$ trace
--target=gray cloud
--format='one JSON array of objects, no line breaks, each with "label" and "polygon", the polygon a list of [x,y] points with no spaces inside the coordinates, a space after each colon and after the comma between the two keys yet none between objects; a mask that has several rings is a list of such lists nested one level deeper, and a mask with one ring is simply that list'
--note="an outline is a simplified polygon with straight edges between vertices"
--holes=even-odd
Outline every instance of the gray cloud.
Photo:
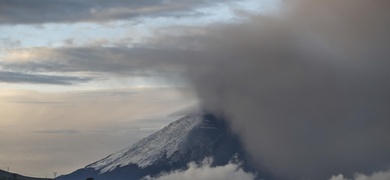
[{"label": "gray cloud", "polygon": [[83,92],[73,93],[79,95],[81,97],[92,97],[96,96],[109,97],[128,97],[136,94],[140,92],[131,91],[115,90],[109,90],[111,91],[106,91],[88,92]]},{"label": "gray cloud", "polygon": [[102,0],[86,0],[82,1],[76,0],[61,0],[57,1],[45,0],[38,0],[34,1],[24,0],[15,0],[11,1],[4,1],[0,2],[0,24],[36,24],[54,22],[63,22],[67,23],[72,22],[91,21],[98,22],[121,19],[127,19],[142,16],[151,16],[162,15],[177,16],[189,13],[187,11],[197,6],[199,6],[208,2],[207,0],[195,1],[197,0],[184,1],[180,0],[174,1],[159,0],[143,1],[137,1],[115,0],[108,1]]},{"label": "gray cloud", "polygon": [[16,40],[12,40],[9,38],[0,38],[0,51],[1,49],[12,48],[19,47],[21,44],[21,42],[17,40],[15,41]]},{"label": "gray cloud", "polygon": [[207,61],[190,62],[189,75],[205,109],[221,112],[230,120],[233,128],[242,138],[246,146],[255,159],[281,179],[321,179],[337,173],[351,174],[356,171],[366,173],[382,169],[389,165],[390,137],[389,123],[390,91],[388,80],[390,76],[389,52],[390,40],[386,29],[390,29],[390,12],[386,9],[390,4],[386,1],[357,2],[352,0],[342,1],[304,1],[298,0],[284,3],[285,8],[279,15],[267,17],[254,15],[248,23],[230,26],[220,26],[208,29],[204,39],[197,39],[203,48],[202,54],[208,54]]},{"label": "gray cloud", "polygon": [[13,83],[22,83],[43,84],[50,84],[67,85],[71,85],[76,83],[87,82],[92,80],[92,78],[84,77],[64,76],[43,75],[35,74],[29,74],[16,72],[4,71],[0,71],[0,82]]},{"label": "gray cloud", "polygon": [[[9,71],[19,72],[44,73],[54,73],[59,74],[80,72],[90,74],[97,79],[105,80],[113,77],[122,78],[138,78],[157,79],[153,82],[155,86],[166,85],[189,86],[184,75],[187,65],[185,62],[200,56],[195,52],[188,50],[168,48],[167,47],[153,48],[144,46],[132,48],[124,47],[91,47],[61,48],[46,48],[26,49],[27,53],[34,54],[27,60],[22,61],[19,59],[11,59],[7,61],[0,62],[0,67]],[[83,82],[89,82],[87,80]]]},{"label": "gray cloud", "polygon": [[1,66],[5,69],[20,71],[49,72],[73,72],[80,71],[118,73],[116,74],[127,73],[135,75],[146,76],[153,72],[159,71],[166,71],[163,69],[180,70],[180,69],[169,68],[171,66],[175,66],[176,63],[187,56],[187,53],[183,53],[182,50],[166,49],[138,48],[116,47],[80,47],[78,48],[58,48],[54,49],[44,48],[30,49],[30,51],[40,55],[31,61],[25,62],[1,62]]},{"label": "gray cloud", "polygon": [[42,101],[11,101],[7,103],[25,104],[29,104],[36,105],[42,104],[40,105],[46,105],[50,104],[55,105],[63,105],[67,103],[65,102],[58,102]]},{"label": "gray cloud", "polygon": [[[286,1],[279,14],[267,16],[249,14],[247,23],[224,25],[219,24],[199,29],[201,33],[178,37],[170,35],[159,37],[156,41],[160,47],[183,49],[181,57],[170,53],[170,57],[182,58],[177,63],[187,67],[187,76],[191,81],[201,101],[201,106],[207,110],[221,113],[230,121],[233,129],[239,134],[249,151],[258,162],[274,173],[278,179],[323,179],[337,173],[351,175],[355,172],[369,173],[386,168],[390,163],[388,154],[390,150],[389,129],[390,86],[387,79],[390,75],[389,53],[390,39],[388,35],[390,12],[385,8],[390,6],[387,1],[376,0],[368,2],[348,0],[340,2],[335,0],[325,1]],[[160,61],[170,60],[161,55]]]}]

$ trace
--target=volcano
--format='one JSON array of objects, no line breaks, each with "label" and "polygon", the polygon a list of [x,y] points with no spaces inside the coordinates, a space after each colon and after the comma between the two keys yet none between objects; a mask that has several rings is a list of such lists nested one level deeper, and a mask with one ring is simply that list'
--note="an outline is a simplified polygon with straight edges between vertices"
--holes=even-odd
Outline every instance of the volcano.
[{"label": "volcano", "polygon": [[239,139],[230,129],[226,121],[222,118],[209,114],[195,114],[185,116],[173,122],[159,131],[141,140],[130,147],[117,152],[72,173],[58,177],[57,180],[84,180],[89,177],[93,177],[97,180],[132,180],[141,179],[146,176],[155,177],[164,172],[178,171],[187,169],[189,163],[196,163],[200,164],[205,158],[213,158],[211,165],[212,167],[223,166],[233,161],[238,162],[245,171],[254,173],[263,178],[267,177],[267,173],[259,168],[254,166]]}]

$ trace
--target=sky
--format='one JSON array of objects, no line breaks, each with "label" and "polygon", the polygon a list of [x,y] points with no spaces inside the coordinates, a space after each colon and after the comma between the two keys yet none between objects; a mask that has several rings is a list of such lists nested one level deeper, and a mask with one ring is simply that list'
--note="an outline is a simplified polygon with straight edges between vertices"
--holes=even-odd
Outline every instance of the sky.
[{"label": "sky", "polygon": [[[24,0],[0,1],[0,128],[2,149],[0,155],[0,168],[31,176],[43,177],[47,176],[52,177],[54,172],[61,174],[69,173],[112,153],[127,147],[178,118],[170,114],[198,105],[196,94],[184,74],[187,69],[175,63],[181,59],[158,60],[160,55],[170,57],[170,50],[177,52],[185,49],[176,50],[168,47],[158,48],[159,38],[168,34],[180,36],[189,33],[200,33],[196,29],[218,23],[238,23],[244,19],[237,15],[238,11],[271,13],[277,9],[277,3],[267,0],[259,1],[172,1],[168,0],[134,1],[116,0],[112,1],[94,0],[81,1],[73,0],[40,0],[34,1]],[[183,27],[195,27],[193,32]]]},{"label": "sky", "polygon": [[[0,2],[0,130],[3,135],[0,139],[5,148],[0,151],[0,169],[8,168],[27,175],[42,176],[49,172],[68,173],[128,146],[176,119],[175,113],[191,107],[197,107],[225,117],[257,164],[279,179],[387,179],[390,166],[390,112],[390,69],[389,58],[390,36],[387,31],[390,27],[390,2],[383,0],[289,0],[279,1],[263,0],[227,1],[191,0],[187,1],[157,0],[148,1],[60,0],[15,0]],[[174,172],[166,178],[180,178],[195,173],[201,173],[202,168],[195,167],[186,172]],[[231,173],[229,165],[216,170]]]}]

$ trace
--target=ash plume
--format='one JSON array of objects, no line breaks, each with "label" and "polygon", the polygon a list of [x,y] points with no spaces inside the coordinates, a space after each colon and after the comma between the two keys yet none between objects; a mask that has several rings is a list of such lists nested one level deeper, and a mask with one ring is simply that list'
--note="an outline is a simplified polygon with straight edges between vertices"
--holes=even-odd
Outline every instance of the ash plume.
[{"label": "ash plume", "polygon": [[[271,15],[246,15],[247,22],[230,25],[217,25],[200,29],[196,37],[190,36],[177,38],[175,44],[192,42],[196,50],[191,52],[187,58],[188,76],[201,102],[202,108],[222,114],[228,118],[233,129],[240,136],[249,152],[253,155],[255,159],[281,179],[325,179],[334,174],[342,173],[347,176],[355,172],[369,173],[387,168],[390,164],[390,82],[390,36],[388,32],[390,28],[390,1],[384,0],[367,1],[363,0],[293,0],[284,2],[279,12]],[[166,39],[166,45],[176,40]]]}]

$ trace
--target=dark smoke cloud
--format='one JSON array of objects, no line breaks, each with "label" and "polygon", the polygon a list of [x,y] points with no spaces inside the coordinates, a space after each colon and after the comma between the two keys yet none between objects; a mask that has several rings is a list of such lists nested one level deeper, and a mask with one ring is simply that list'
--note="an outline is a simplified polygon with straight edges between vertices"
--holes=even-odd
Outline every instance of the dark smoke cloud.
[{"label": "dark smoke cloud", "polygon": [[[313,1],[297,0],[285,2],[279,14],[270,16],[252,15],[246,23],[231,25],[221,25],[202,29],[202,36],[192,37],[182,37],[175,43],[196,42],[199,54],[189,57],[189,77],[199,96],[203,108],[222,113],[229,118],[233,129],[240,135],[246,146],[255,159],[281,179],[327,179],[333,174],[342,173],[349,176],[354,172],[370,173],[376,170],[387,169],[390,164],[390,81],[390,36],[388,32],[390,28],[390,1],[384,0],[365,1],[361,0],[317,0]],[[174,40],[168,38],[163,40],[169,43]]]}]

